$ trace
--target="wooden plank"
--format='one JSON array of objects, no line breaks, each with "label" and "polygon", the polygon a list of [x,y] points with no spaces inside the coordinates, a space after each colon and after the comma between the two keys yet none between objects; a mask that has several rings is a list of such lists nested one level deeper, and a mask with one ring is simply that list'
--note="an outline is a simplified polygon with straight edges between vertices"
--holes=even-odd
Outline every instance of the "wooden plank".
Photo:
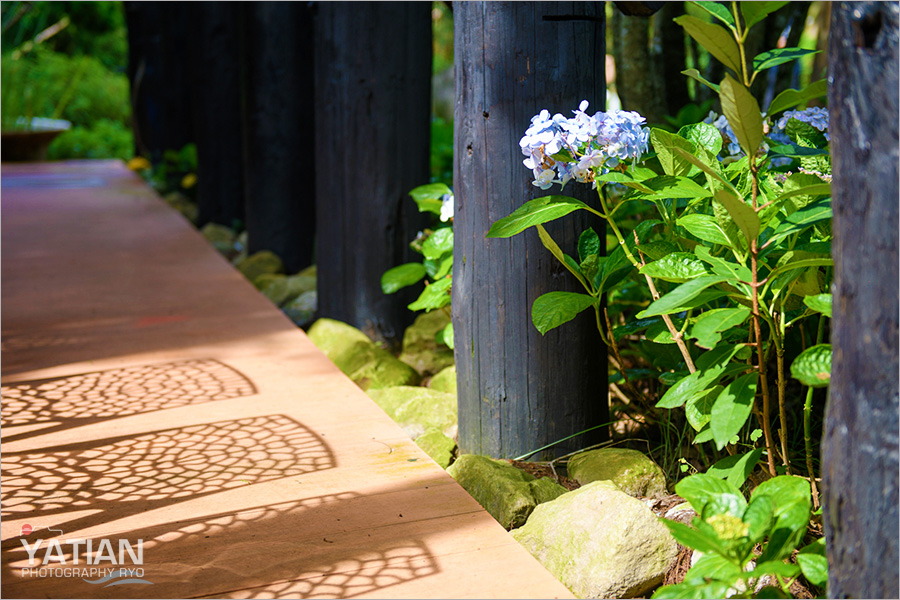
[{"label": "wooden plank", "polygon": [[[3,168],[2,272],[3,388],[2,525],[0,529],[3,597],[352,597],[572,597],[522,548],[285,317],[206,244],[200,235],[118,162],[27,165]],[[26,524],[36,529],[25,541],[81,539],[142,542],[145,583],[93,584],[102,574],[53,577],[30,576],[22,532]],[[73,567],[72,545],[60,543],[67,567]],[[126,554],[124,567],[138,568]],[[109,560],[92,567],[111,568]]]}]

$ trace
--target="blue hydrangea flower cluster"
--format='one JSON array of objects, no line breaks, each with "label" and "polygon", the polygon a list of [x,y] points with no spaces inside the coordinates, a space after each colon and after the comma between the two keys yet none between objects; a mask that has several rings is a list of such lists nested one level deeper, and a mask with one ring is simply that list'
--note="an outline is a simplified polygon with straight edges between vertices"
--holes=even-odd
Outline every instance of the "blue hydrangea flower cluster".
[{"label": "blue hydrangea flower cluster", "polygon": [[[571,119],[557,113],[551,117],[549,111],[543,110],[531,119],[531,124],[518,144],[526,158],[522,163],[532,170],[535,178],[532,184],[545,190],[550,188],[554,182],[563,186],[572,179],[584,183],[593,182],[595,172],[604,173],[626,160],[638,160],[647,149],[649,141],[649,129],[642,125],[647,121],[636,112],[623,111],[597,112],[591,116],[586,113],[589,103],[583,100]],[[565,150],[573,161],[562,161],[551,157]]]},{"label": "blue hydrangea flower cluster", "polygon": [[829,113],[827,109],[819,107],[812,107],[801,111],[790,110],[785,112],[779,121],[777,126],[783,130],[791,118],[807,123],[824,133],[825,138],[830,141],[830,137],[828,132],[829,124]]},{"label": "blue hydrangea flower cluster", "polygon": [[715,126],[723,135],[723,148],[721,154],[724,157],[735,157],[742,156],[743,152],[734,132],[729,123],[725,115],[718,116],[714,111],[710,112],[703,122]]}]

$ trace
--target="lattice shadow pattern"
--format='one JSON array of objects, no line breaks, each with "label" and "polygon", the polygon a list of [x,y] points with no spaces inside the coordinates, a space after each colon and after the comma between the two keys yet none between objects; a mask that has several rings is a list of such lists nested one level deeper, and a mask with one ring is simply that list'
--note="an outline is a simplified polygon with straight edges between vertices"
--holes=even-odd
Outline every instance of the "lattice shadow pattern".
[{"label": "lattice shadow pattern", "polygon": [[219,361],[208,358],[152,365],[146,365],[88,373],[71,376],[31,381],[2,386],[2,426],[11,426],[65,420],[106,419],[200,403],[252,395],[256,393],[254,385],[240,373]]},{"label": "lattice shadow pattern", "polygon": [[270,415],[158,431],[127,437],[102,440],[91,446],[80,444],[72,448],[43,453],[4,453],[2,465],[2,516],[8,517],[36,516],[114,505],[117,511],[128,511],[123,505],[135,502],[146,509],[239,486],[333,468],[335,463],[333,454],[317,435],[299,423],[283,415]]}]

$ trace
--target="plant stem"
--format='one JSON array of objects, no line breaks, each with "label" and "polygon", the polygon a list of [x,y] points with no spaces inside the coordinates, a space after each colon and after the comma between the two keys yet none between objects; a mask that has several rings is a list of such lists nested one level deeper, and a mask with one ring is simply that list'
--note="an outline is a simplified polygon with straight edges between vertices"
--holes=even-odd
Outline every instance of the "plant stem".
[{"label": "plant stem", "polygon": [[[813,464],[811,440],[811,416],[813,389],[811,385],[807,391],[803,409],[803,416],[804,438],[807,471],[811,486],[812,497],[814,509],[818,509],[819,505],[819,499]],[[825,315],[820,315],[818,324],[815,344],[821,343],[824,336],[824,323]]]},{"label": "plant stem", "polygon": [[779,437],[781,445],[782,460],[788,475],[791,475],[791,470],[787,447],[787,421],[785,403],[785,391],[786,381],[784,371],[784,348],[777,330],[773,332],[773,337],[776,347],[777,371],[777,382],[779,413]]}]

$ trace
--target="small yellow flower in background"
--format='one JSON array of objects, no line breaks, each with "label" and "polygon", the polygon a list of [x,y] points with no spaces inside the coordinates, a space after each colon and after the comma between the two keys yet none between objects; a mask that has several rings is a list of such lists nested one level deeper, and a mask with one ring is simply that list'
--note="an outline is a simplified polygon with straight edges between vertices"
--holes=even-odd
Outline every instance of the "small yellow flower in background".
[{"label": "small yellow flower in background", "polygon": [[127,161],[127,167],[133,171],[137,171],[149,169],[152,167],[151,163],[145,158],[141,156],[137,156]]},{"label": "small yellow flower in background", "polygon": [[188,189],[196,185],[197,181],[197,176],[193,173],[189,173],[182,178],[181,183],[181,188]]}]

